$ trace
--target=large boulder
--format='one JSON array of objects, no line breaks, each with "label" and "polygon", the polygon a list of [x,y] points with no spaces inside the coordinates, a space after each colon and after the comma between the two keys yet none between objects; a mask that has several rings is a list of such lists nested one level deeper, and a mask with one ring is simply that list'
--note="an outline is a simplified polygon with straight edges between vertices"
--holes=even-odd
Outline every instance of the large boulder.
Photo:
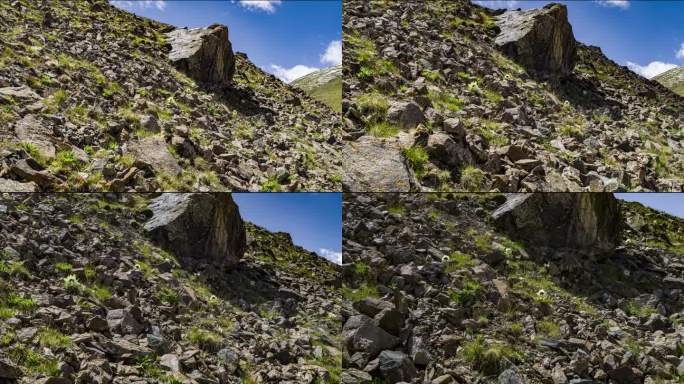
[{"label": "large boulder", "polygon": [[528,10],[511,10],[497,17],[497,24],[501,31],[495,41],[496,45],[507,55],[525,67],[533,74],[546,78],[561,78],[570,75],[577,59],[577,44],[574,37],[572,27],[569,22],[566,5],[557,4],[549,4],[543,8]]},{"label": "large boulder", "polygon": [[619,204],[612,194],[604,193],[522,193],[508,195],[507,202],[494,211],[492,216],[498,226],[507,232],[513,238],[522,240],[533,246],[560,248],[570,248],[590,254],[596,254],[610,251],[616,246],[618,234],[619,216]]},{"label": "large boulder", "polygon": [[411,178],[403,157],[401,146],[396,139],[382,139],[370,136],[364,136],[344,147],[342,155],[343,167],[345,171],[343,182],[343,190],[351,192],[409,192],[411,187]]},{"label": "large boulder", "polygon": [[215,24],[206,28],[194,29],[176,29],[166,34],[172,47],[169,57],[173,64],[192,78],[203,83],[222,84],[228,84],[232,79],[235,69],[235,61],[227,26]]},{"label": "large boulder", "polygon": [[352,353],[357,352],[365,353],[370,358],[374,358],[381,350],[392,348],[398,344],[399,338],[393,336],[382,329],[369,317],[365,315],[357,315],[349,318],[343,327],[342,336],[347,350]]},{"label": "large boulder", "polygon": [[152,211],[153,215],[144,227],[151,237],[164,248],[172,252],[185,263],[190,266],[200,263],[222,269],[236,264],[243,255],[246,244],[246,237],[245,228],[237,206],[229,193],[167,193],[153,199],[149,207]]}]

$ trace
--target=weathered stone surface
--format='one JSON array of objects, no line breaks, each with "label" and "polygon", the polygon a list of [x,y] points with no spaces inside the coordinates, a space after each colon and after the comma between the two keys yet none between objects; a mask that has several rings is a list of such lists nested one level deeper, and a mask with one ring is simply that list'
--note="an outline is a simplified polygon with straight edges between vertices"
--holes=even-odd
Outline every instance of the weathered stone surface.
[{"label": "weathered stone surface", "polygon": [[379,356],[379,369],[382,376],[392,383],[403,382],[411,382],[413,378],[418,374],[413,363],[407,355],[400,351],[391,351],[387,350],[381,352]]},{"label": "weathered stone surface", "polygon": [[400,192],[408,192],[410,188],[410,176],[404,161],[399,143],[395,141],[384,140],[369,136],[364,136],[356,142],[350,143],[343,149],[343,167],[345,171],[343,183],[343,190],[348,191],[387,192],[393,191]]},{"label": "weathered stone surface", "polygon": [[36,161],[30,158],[19,161],[12,166],[11,171],[16,175],[25,180],[33,182],[43,188],[48,188],[60,183],[62,181],[41,168],[40,166]]},{"label": "weathered stone surface", "polygon": [[382,350],[394,347],[398,343],[399,339],[386,332],[381,328],[374,324],[373,320],[367,316],[363,315],[357,315],[348,319],[343,328],[342,333],[343,339],[345,344],[350,351],[356,352],[358,351],[366,353],[371,358],[375,356]]},{"label": "weathered stone surface", "polygon": [[497,224],[515,238],[522,239],[533,245],[549,247],[566,247],[580,250],[590,253],[599,253],[613,250],[617,241],[619,217],[619,206],[612,194],[600,193],[531,193],[529,194],[510,194],[506,203],[499,207],[492,215]]},{"label": "weathered stone surface", "polygon": [[162,195],[151,202],[150,207],[153,213],[152,217],[145,225],[145,229],[156,242],[190,264],[200,261],[212,264],[218,267],[229,267],[237,263],[244,253],[246,242],[245,228],[238,209],[230,194],[226,193],[171,193]]},{"label": "weathered stone surface", "polygon": [[347,369],[345,368],[341,375],[341,380],[343,384],[371,384],[373,379],[371,375],[366,372],[360,370],[354,369]]},{"label": "weathered stone surface", "polygon": [[24,183],[9,179],[0,178],[0,192],[37,192],[38,188],[37,184],[33,182]]},{"label": "weathered stone surface", "polygon": [[519,10],[512,10],[504,13],[497,18],[497,24],[501,30],[495,42],[502,51],[532,72],[541,76],[554,78],[568,76],[574,67],[576,59],[576,43],[571,26],[568,21],[566,5],[556,4],[549,4],[543,8],[523,11]]},{"label": "weathered stone surface", "polygon": [[173,49],[169,56],[174,65],[194,79],[201,82],[224,84],[231,82],[235,69],[235,61],[227,26],[215,24],[206,28],[194,29],[177,29],[166,34]]},{"label": "weathered stone surface", "polygon": [[166,143],[161,136],[151,136],[143,138],[139,141],[130,142],[127,149],[135,158],[151,165],[156,172],[162,172],[174,176],[180,174],[181,168],[176,160],[169,151]]},{"label": "weathered stone surface", "polygon": [[387,120],[397,125],[402,129],[412,129],[416,127],[421,123],[425,121],[425,117],[419,105],[414,102],[393,102],[387,113]]},{"label": "weathered stone surface", "polygon": [[5,100],[22,101],[30,101],[39,100],[41,97],[37,93],[27,86],[22,86],[18,87],[8,87],[0,88],[0,98],[4,98]]},{"label": "weathered stone surface", "polygon": [[17,122],[16,121],[14,129],[17,139],[23,143],[29,143],[35,145],[42,155],[47,159],[53,159],[56,154],[56,149],[52,138],[53,134],[52,130],[48,128],[38,119],[33,115],[27,115]]},{"label": "weathered stone surface", "polygon": [[5,379],[17,379],[21,376],[21,372],[19,368],[7,361],[0,360],[0,378]]}]

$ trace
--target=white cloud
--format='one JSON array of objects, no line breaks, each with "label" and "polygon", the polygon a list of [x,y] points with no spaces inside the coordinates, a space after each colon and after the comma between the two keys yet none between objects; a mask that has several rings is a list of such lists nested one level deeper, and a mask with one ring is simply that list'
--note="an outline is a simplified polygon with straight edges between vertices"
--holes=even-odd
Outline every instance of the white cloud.
[{"label": "white cloud", "polygon": [[323,257],[337,264],[342,264],[342,253],[323,248],[321,248],[318,253]]},{"label": "white cloud", "polygon": [[152,0],[132,1],[128,0],[124,1],[117,0],[113,0],[109,2],[115,6],[123,8],[132,9],[136,7],[140,9],[156,8],[161,11],[164,11],[166,7],[166,0]]},{"label": "white cloud", "polygon": [[340,65],[342,64],[342,40],[337,40],[329,43],[329,44],[326,50],[321,56],[321,63],[333,66]]},{"label": "white cloud", "polygon": [[285,68],[278,65],[271,64],[272,73],[279,78],[284,82],[289,83],[299,78],[316,71],[320,69],[315,67],[310,67],[303,65],[297,65],[291,68]]},{"label": "white cloud", "polygon": [[676,57],[679,59],[684,59],[684,43],[682,43],[680,48],[676,53]]},{"label": "white cloud", "polygon": [[630,0],[597,0],[598,3],[603,6],[610,7],[615,7],[623,9],[628,9],[630,6]]},{"label": "white cloud", "polygon": [[473,2],[481,6],[487,7],[493,9],[500,9],[504,8],[508,9],[515,8],[519,4],[519,0],[476,0]]},{"label": "white cloud", "polygon": [[654,61],[645,66],[641,66],[635,63],[627,62],[628,68],[644,77],[650,79],[660,74],[670,70],[678,67],[676,64],[660,62],[661,61]]},{"label": "white cloud", "polygon": [[267,13],[275,13],[277,6],[282,4],[282,0],[239,0],[239,4],[244,7],[250,10],[259,11],[263,11]]}]

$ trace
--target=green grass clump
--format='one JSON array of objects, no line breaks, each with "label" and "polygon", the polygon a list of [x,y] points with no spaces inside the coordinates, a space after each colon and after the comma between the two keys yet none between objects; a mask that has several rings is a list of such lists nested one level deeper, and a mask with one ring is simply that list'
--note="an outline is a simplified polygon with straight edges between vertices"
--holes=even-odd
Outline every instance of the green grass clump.
[{"label": "green grass clump", "polygon": [[49,377],[52,376],[59,376],[61,373],[58,366],[58,360],[54,358],[44,356],[33,350],[23,345],[19,345],[11,349],[8,353],[10,359],[19,365],[27,372],[30,374],[42,374]]},{"label": "green grass clump", "polygon": [[429,91],[428,95],[435,109],[443,111],[450,111],[455,112],[460,110],[463,106],[463,100],[448,93],[444,92]]},{"label": "green grass clump", "polygon": [[477,131],[482,137],[486,139],[489,144],[492,145],[502,146],[508,144],[509,139],[503,131],[503,125],[500,123],[494,121],[483,119],[480,126]]},{"label": "green grass clump", "polygon": [[462,289],[455,290],[450,288],[448,292],[452,300],[458,304],[462,306],[467,306],[471,304],[477,300],[481,296],[483,292],[481,285],[476,281],[471,279],[467,279],[464,283]]},{"label": "green grass clump", "polygon": [[485,374],[490,375],[498,373],[503,367],[505,361],[508,360],[514,362],[518,362],[522,361],[522,356],[508,345],[500,344],[499,343],[487,345],[481,335],[474,339],[465,343],[460,352],[465,361],[472,365],[476,369]]},{"label": "green grass clump", "polygon": [[113,297],[113,295],[110,290],[106,287],[101,285],[98,285],[88,290],[91,297],[101,303],[105,303],[106,302]]},{"label": "green grass clump", "polygon": [[426,165],[429,158],[428,154],[424,148],[419,146],[412,146],[414,147],[404,149],[403,153],[410,166],[414,171],[419,178],[424,174]]},{"label": "green grass clump", "polygon": [[370,124],[367,128],[368,133],[373,136],[378,137],[394,137],[399,133],[400,129],[396,126],[388,122],[381,122],[375,123]]},{"label": "green grass clump", "polygon": [[68,292],[74,294],[80,294],[85,291],[85,286],[81,283],[77,279],[76,275],[72,274],[63,279],[64,288]]},{"label": "green grass clump", "polygon": [[67,150],[65,151],[61,151],[57,153],[55,159],[50,163],[50,168],[53,172],[67,174],[72,172],[78,169],[80,164],[78,159],[72,150]]},{"label": "green grass clump", "polygon": [[148,277],[148,279],[156,274],[157,270],[145,261],[137,260],[134,264],[135,268],[142,272],[147,279]]},{"label": "green grass clump", "polygon": [[355,302],[368,297],[377,297],[378,295],[377,287],[373,286],[366,282],[364,282],[358,288],[354,289],[347,286],[343,284],[342,292],[343,296],[347,298],[350,302]]},{"label": "green grass clump", "polygon": [[163,287],[156,292],[155,297],[162,303],[166,305],[174,305],[178,303],[179,299],[178,294],[175,290],[170,287]]},{"label": "green grass clump", "polygon": [[625,313],[630,316],[644,317],[648,316],[657,312],[654,308],[647,306],[641,305],[634,300],[630,300],[627,304],[625,308]]},{"label": "green grass clump", "polygon": [[377,51],[375,43],[372,39],[362,36],[357,32],[345,35],[345,43],[349,48],[349,55],[353,58],[360,64],[360,68],[354,75],[362,79],[398,73],[398,69],[391,61],[378,57]]},{"label": "green grass clump", "polygon": [[552,321],[545,320],[541,320],[536,323],[536,328],[538,333],[546,337],[552,338],[556,339],[561,337],[560,326],[556,323]]},{"label": "green grass clump", "polygon": [[69,348],[72,344],[70,337],[53,328],[43,328],[37,333],[38,341],[40,346],[56,349],[64,349]]},{"label": "green grass clump", "polygon": [[479,231],[473,228],[470,228],[467,233],[471,238],[476,248],[481,252],[485,254],[491,252],[492,252],[493,248],[492,243],[493,238],[491,233],[483,231]]},{"label": "green grass clump", "polygon": [[281,192],[283,191],[282,187],[275,176],[271,176],[263,185],[262,183],[261,190],[263,192]]},{"label": "green grass clump", "polygon": [[23,312],[30,312],[34,310],[37,306],[36,302],[30,298],[26,298],[20,295],[14,293],[10,293],[7,297],[5,301],[5,305],[10,308]]},{"label": "green grass clump", "polygon": [[73,268],[71,264],[64,262],[59,262],[55,264],[55,269],[60,272],[65,273],[69,273],[71,272]]},{"label": "green grass clump", "polygon": [[446,263],[445,271],[448,273],[454,272],[462,269],[474,267],[475,263],[472,257],[464,253],[458,251],[454,251],[449,255],[449,259]]},{"label": "green grass clump", "polygon": [[37,145],[27,142],[19,144],[19,148],[23,149],[27,153],[37,162],[42,165],[46,165],[46,161],[45,157],[40,150]]},{"label": "green grass clump", "polygon": [[478,168],[471,166],[467,166],[461,170],[461,179],[460,184],[461,188],[465,191],[478,192],[483,191],[486,187],[486,175],[483,171]]},{"label": "green grass clump", "polygon": [[216,348],[221,342],[221,337],[217,333],[210,331],[201,329],[197,327],[192,327],[188,333],[186,337],[189,342],[203,349],[208,350],[212,350]]},{"label": "green grass clump", "polygon": [[386,113],[389,108],[389,101],[386,96],[383,95],[376,91],[368,93],[362,94],[353,99],[360,109],[362,113],[371,114],[370,121],[384,121]]},{"label": "green grass clump", "polygon": [[394,214],[400,215],[404,215],[405,211],[405,207],[398,202],[395,202],[388,207],[388,212]]}]

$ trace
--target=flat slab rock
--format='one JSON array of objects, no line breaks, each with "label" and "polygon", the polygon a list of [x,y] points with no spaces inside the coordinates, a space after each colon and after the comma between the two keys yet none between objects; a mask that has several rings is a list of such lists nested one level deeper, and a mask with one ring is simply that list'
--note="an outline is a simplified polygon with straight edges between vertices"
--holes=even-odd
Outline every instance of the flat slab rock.
[{"label": "flat slab rock", "polygon": [[127,151],[137,159],[141,160],[151,165],[156,172],[164,172],[176,177],[181,172],[181,167],[171,153],[169,152],[167,144],[161,136],[150,136],[137,141],[133,141],[127,144]]},{"label": "flat slab rock", "polygon": [[348,144],[343,150],[343,166],[345,173],[343,184],[343,190],[348,191],[381,192],[409,192],[411,184],[409,172],[403,158],[400,143],[395,139],[382,139],[370,136],[364,136],[357,141]]},{"label": "flat slab rock", "polygon": [[0,178],[0,192],[37,192],[38,188],[37,184],[33,182],[21,182],[9,179]]}]

